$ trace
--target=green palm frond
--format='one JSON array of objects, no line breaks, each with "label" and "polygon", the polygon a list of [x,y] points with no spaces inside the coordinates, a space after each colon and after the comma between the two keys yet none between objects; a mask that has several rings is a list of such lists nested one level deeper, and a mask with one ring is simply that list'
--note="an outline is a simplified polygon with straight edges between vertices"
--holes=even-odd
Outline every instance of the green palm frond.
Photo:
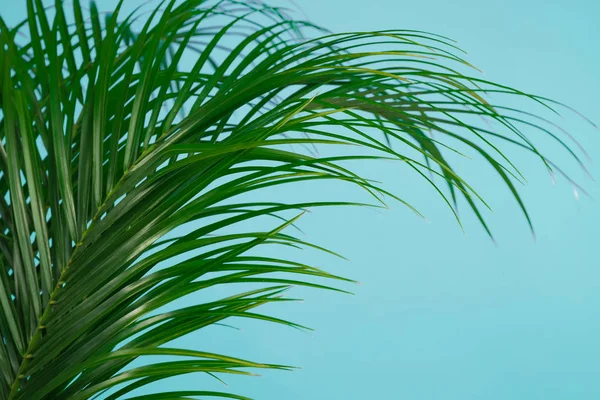
[{"label": "green palm frond", "polygon": [[[471,69],[451,40],[441,36],[406,30],[333,34],[258,1],[212,0],[166,1],[143,18],[138,11],[124,16],[118,9],[104,17],[92,2],[89,11],[74,0],[71,8],[56,0],[53,10],[45,10],[41,0],[27,0],[27,20],[13,28],[0,19],[0,217],[0,334],[0,399],[87,399],[105,393],[108,399],[119,399],[152,382],[187,373],[248,374],[255,368],[289,369],[285,366],[249,361],[218,354],[166,347],[174,339],[234,316],[301,327],[293,323],[255,312],[261,305],[289,300],[282,293],[293,285],[339,290],[308,278],[345,280],[299,261],[260,256],[264,244],[323,249],[289,234],[287,229],[310,207],[351,205],[382,207],[386,198],[399,201],[418,213],[411,204],[351,170],[348,163],[387,159],[403,163],[433,186],[454,213],[457,202],[463,198],[491,236],[480,208],[488,206],[451,165],[449,154],[482,156],[513,194],[530,225],[531,221],[513,183],[524,178],[500,149],[505,143],[528,150],[550,169],[558,170],[521,131],[522,126],[538,130],[559,143],[580,163],[556,127],[546,128],[534,114],[485,101],[484,95],[515,96],[551,108],[548,100],[464,74],[461,69]],[[365,191],[371,202],[319,199],[284,201],[259,196],[270,187],[322,180],[346,183]],[[234,283],[256,284],[257,288],[225,298],[164,311],[164,307],[191,293]],[[134,399],[213,397],[245,399],[236,395],[199,390],[130,397]],[[130,368],[133,360],[158,355],[168,356],[168,360]],[[497,131],[481,124],[482,119],[497,125]],[[248,220],[261,229],[248,231]]]}]

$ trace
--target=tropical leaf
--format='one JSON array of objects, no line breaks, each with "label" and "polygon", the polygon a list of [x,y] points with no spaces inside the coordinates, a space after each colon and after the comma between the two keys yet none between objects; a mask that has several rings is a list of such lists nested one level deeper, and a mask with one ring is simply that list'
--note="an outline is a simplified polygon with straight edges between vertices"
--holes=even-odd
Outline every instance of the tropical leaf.
[{"label": "tropical leaf", "polygon": [[[323,249],[287,232],[306,209],[323,206],[385,206],[386,199],[401,202],[420,215],[414,207],[376,182],[354,173],[349,164],[386,159],[397,160],[429,182],[455,214],[458,201],[465,201],[491,236],[480,208],[488,206],[450,163],[451,157],[475,154],[490,165],[513,194],[530,225],[531,221],[513,183],[523,176],[499,149],[504,143],[525,149],[549,168],[560,172],[521,131],[522,126],[535,129],[562,144],[578,163],[580,158],[564,142],[559,131],[531,113],[488,102],[485,94],[523,98],[550,108],[551,101],[459,72],[472,69],[453,42],[442,36],[407,30],[331,34],[308,22],[292,18],[287,11],[255,1],[215,0],[164,1],[149,13],[122,14],[120,5],[105,17],[93,2],[87,10],[76,0],[68,8],[59,0],[47,11],[40,0],[27,0],[27,19],[13,28],[0,19],[0,170],[0,334],[0,399],[86,399],[102,395],[109,399],[121,398],[152,382],[194,372],[213,374],[248,374],[255,368],[285,369],[289,367],[244,360],[228,356],[167,347],[174,339],[234,316],[302,327],[255,311],[261,305],[288,300],[282,292],[294,285],[340,290],[312,279],[345,280],[301,261],[268,257],[260,251],[266,244]],[[259,196],[273,187],[322,180],[345,183],[364,191],[370,201],[321,199],[316,193],[310,200],[280,201]],[[209,302],[164,309],[186,295],[221,285],[237,287],[234,283],[253,284],[259,287]],[[130,399],[217,397],[240,399],[244,396],[200,390],[159,393]],[[132,361],[160,354],[169,360],[132,367]],[[483,119],[496,124],[498,132],[480,124]],[[249,220],[258,230],[247,230]]]}]

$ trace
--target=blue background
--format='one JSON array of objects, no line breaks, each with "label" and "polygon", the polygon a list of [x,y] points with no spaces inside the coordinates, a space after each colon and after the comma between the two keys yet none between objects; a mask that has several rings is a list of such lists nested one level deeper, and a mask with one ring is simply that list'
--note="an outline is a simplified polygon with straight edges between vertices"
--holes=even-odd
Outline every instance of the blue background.
[{"label": "blue background", "polygon": [[[318,209],[300,220],[305,238],[345,254],[350,263],[310,252],[304,259],[359,280],[363,284],[350,287],[355,296],[296,289],[291,294],[306,298],[306,302],[268,308],[271,313],[316,328],[312,334],[257,322],[233,321],[242,331],[215,327],[179,340],[179,345],[264,361],[302,366],[297,372],[271,372],[262,377],[225,377],[231,392],[262,399],[504,399],[600,399],[600,224],[600,186],[575,169],[570,169],[590,194],[577,200],[570,183],[558,177],[555,187],[542,165],[526,155],[514,152],[518,166],[530,181],[521,191],[538,233],[535,243],[510,193],[480,163],[470,163],[466,174],[495,209],[487,218],[499,244],[494,246],[470,214],[461,215],[468,233],[464,235],[438,197],[415,176],[405,176],[382,164],[361,166],[361,172],[385,181],[390,189],[403,193],[426,215],[430,223],[423,222],[397,203],[383,213],[364,209]],[[489,2],[477,0],[435,0],[412,2],[393,0],[306,0],[296,2],[309,19],[334,31],[375,30],[394,28],[417,29],[443,34],[456,40],[468,53],[467,59],[484,71],[484,78],[565,102],[590,118],[600,122],[600,2],[593,0],[540,0]],[[592,175],[600,178],[600,133],[567,111],[562,122],[585,147],[594,161],[588,165]],[[154,387],[223,389],[222,385],[208,377],[190,375]],[[1,13],[10,21],[24,15],[24,4]],[[566,154],[549,149],[557,162],[566,161]],[[102,1],[99,7],[109,10],[114,1]],[[291,6],[289,1],[281,0],[273,3]]]}]

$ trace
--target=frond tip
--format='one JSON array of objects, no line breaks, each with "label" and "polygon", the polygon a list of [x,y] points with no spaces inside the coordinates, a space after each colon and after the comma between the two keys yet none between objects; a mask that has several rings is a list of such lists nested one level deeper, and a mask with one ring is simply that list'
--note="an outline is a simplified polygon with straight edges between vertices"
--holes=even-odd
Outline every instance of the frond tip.
[{"label": "frond tip", "polygon": [[[548,135],[579,162],[579,157],[551,127],[531,113],[486,101],[486,94],[518,96],[549,107],[547,100],[464,74],[459,69],[471,67],[448,38],[416,31],[402,30],[333,34],[259,1],[215,0],[164,1],[143,20],[139,11],[123,16],[120,3],[104,20],[93,1],[88,12],[75,0],[69,11],[57,0],[51,13],[45,10],[41,0],[27,0],[27,19],[12,29],[0,18],[0,274],[0,399],[15,400],[121,398],[152,382],[187,373],[248,374],[253,368],[290,369],[281,365],[258,363],[217,354],[165,347],[175,339],[231,317],[252,318],[304,329],[298,324],[254,312],[260,305],[291,300],[283,296],[284,289],[297,285],[342,291],[313,279],[348,280],[295,260],[266,257],[260,253],[265,244],[327,250],[286,233],[304,211],[312,207],[354,205],[384,207],[387,198],[404,204],[420,216],[416,208],[378,183],[353,172],[348,163],[395,159],[426,180],[455,214],[458,201],[465,201],[491,236],[479,207],[488,205],[450,164],[451,157],[475,154],[491,165],[515,197],[531,227],[530,219],[513,182],[524,178],[499,147],[507,143],[527,150],[551,170],[561,171],[521,131],[522,126]],[[307,193],[286,202],[268,195],[270,188],[321,181],[352,185],[364,192],[371,202],[323,198]],[[164,307],[189,294],[222,285],[236,287],[235,282],[258,287],[228,297],[172,309]],[[202,390],[138,396],[129,399],[169,399],[203,396],[246,399],[238,395]],[[148,356],[167,356],[169,360],[131,367],[133,361]],[[480,125],[482,120],[496,124],[502,132]],[[247,222],[264,228],[247,231]]]}]

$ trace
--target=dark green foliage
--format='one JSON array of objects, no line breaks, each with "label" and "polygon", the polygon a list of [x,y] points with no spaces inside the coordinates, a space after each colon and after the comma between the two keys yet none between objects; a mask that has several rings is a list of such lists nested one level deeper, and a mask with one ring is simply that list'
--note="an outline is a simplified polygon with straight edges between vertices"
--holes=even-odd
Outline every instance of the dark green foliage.
[{"label": "dark green foliage", "polygon": [[[529,218],[512,182],[521,175],[493,143],[510,143],[528,150],[550,169],[552,165],[519,130],[518,125],[531,124],[560,142],[559,136],[541,127],[530,114],[490,104],[482,97],[487,93],[511,95],[546,104],[546,100],[459,73],[470,68],[449,39],[417,31],[391,31],[330,34],[257,1],[168,1],[149,14],[101,14],[92,2],[89,12],[76,0],[68,8],[59,1],[45,11],[40,0],[27,0],[28,19],[15,28],[0,20],[0,195],[0,334],[0,399],[87,399],[118,386],[109,399],[128,398],[133,390],[155,381],[190,372],[250,374],[247,369],[287,367],[168,347],[171,340],[233,316],[297,325],[255,312],[257,306],[285,300],[283,290],[296,284],[326,289],[306,278],[344,279],[300,262],[257,255],[264,244],[314,247],[285,231],[308,207],[359,204],[350,200],[277,201],[258,201],[254,195],[272,186],[319,180],[343,181],[365,191],[377,206],[383,206],[384,197],[408,203],[345,167],[348,163],[391,158],[405,164],[433,185],[454,213],[456,202],[463,198],[489,233],[478,207],[485,204],[444,158],[453,144],[486,160],[512,192],[529,222]],[[258,283],[260,288],[215,301],[166,311],[161,308],[188,294],[219,285]],[[233,394],[207,392],[199,391],[164,393],[132,399],[175,399],[202,396],[244,399]],[[155,355],[169,355],[171,360],[128,369],[133,359]],[[251,220],[263,230],[247,231],[239,225]],[[498,133],[480,125],[479,118],[495,122]],[[313,149],[327,150],[321,157]]]}]

